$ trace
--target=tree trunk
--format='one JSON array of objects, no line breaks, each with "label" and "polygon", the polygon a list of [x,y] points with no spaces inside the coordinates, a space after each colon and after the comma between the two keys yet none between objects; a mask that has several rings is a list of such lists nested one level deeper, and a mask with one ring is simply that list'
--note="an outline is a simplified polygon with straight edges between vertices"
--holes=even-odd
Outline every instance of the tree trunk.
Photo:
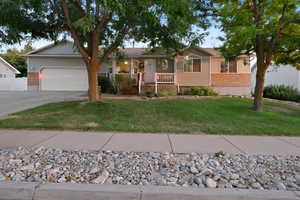
[{"label": "tree trunk", "polygon": [[92,102],[98,101],[99,99],[98,81],[98,65],[93,62],[91,62],[87,68],[88,70],[88,75],[89,89],[88,93],[89,97],[89,101]]},{"label": "tree trunk", "polygon": [[257,62],[256,83],[255,89],[254,102],[254,110],[259,112],[263,110],[263,92],[264,88],[265,74],[267,68],[261,63],[259,62]]}]

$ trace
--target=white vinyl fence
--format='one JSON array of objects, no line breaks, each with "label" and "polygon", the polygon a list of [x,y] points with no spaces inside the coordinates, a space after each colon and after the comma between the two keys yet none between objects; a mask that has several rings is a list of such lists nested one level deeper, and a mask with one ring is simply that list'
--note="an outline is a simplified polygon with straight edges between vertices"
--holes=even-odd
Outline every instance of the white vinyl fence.
[{"label": "white vinyl fence", "polygon": [[0,91],[26,91],[27,89],[27,78],[0,78]]}]

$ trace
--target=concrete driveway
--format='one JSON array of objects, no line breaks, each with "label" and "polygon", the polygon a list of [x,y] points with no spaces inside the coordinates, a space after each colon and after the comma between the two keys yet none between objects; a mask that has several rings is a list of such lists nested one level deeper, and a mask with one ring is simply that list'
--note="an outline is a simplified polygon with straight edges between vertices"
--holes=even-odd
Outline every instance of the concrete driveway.
[{"label": "concrete driveway", "polygon": [[0,116],[1,116],[5,115],[24,110],[38,106],[52,102],[57,102],[61,101],[79,99],[84,97],[82,97],[85,93],[86,92],[64,91],[39,92],[19,91],[0,91]]}]

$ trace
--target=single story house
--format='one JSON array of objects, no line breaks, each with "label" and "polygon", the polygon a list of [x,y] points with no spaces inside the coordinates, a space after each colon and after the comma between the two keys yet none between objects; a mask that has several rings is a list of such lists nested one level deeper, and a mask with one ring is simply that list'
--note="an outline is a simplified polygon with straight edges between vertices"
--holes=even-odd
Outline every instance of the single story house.
[{"label": "single story house", "polygon": [[7,78],[15,78],[16,76],[16,74],[20,74],[20,72],[7,62],[7,61],[0,57],[0,79]]},{"label": "single story house", "polygon": [[[299,90],[300,92],[300,70],[299,70],[292,66],[288,65],[271,65],[267,70],[265,77],[265,86],[274,85],[280,85],[291,86]],[[257,68],[256,64],[254,64],[251,69],[252,73],[252,80],[251,82],[252,86],[252,90],[254,91],[256,80],[256,74]]]},{"label": "single story house", "polygon": [[[145,48],[130,48],[120,49],[122,57],[116,56],[111,56],[108,62],[104,64],[99,71],[99,74],[108,74],[113,75],[118,73],[127,74],[130,76],[136,76],[138,72],[143,74],[143,84],[175,85],[178,88],[197,86],[203,86],[212,87],[222,95],[250,95],[251,89],[251,78],[250,61],[249,56],[240,56],[234,61],[227,62],[218,51],[212,48],[193,47],[182,50],[181,55],[170,56],[162,50],[156,50]],[[63,90],[73,90],[84,91],[88,90],[88,81],[87,72],[84,61],[72,42],[64,41],[27,53],[26,55],[28,60],[28,89],[36,91]]]}]

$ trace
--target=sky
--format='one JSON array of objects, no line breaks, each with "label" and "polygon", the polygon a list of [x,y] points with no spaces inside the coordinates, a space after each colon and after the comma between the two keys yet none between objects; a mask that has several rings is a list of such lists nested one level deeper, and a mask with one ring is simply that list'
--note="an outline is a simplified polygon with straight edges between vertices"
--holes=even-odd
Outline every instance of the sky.
[{"label": "sky", "polygon": [[[207,30],[209,33],[209,34],[205,39],[201,47],[207,48],[218,47],[223,43],[217,39],[218,37],[223,35],[221,31],[214,27],[212,27]],[[36,49],[43,47],[52,43],[54,42],[47,40],[36,40],[38,41],[33,41],[32,46]],[[5,45],[1,47],[0,52],[0,53],[4,53],[7,49],[13,48],[22,49],[27,42],[22,42],[21,44],[9,45]],[[137,43],[139,44],[135,44],[135,47],[146,47],[146,44],[142,43]],[[133,47],[132,44],[129,43],[125,46],[128,47]]]}]

